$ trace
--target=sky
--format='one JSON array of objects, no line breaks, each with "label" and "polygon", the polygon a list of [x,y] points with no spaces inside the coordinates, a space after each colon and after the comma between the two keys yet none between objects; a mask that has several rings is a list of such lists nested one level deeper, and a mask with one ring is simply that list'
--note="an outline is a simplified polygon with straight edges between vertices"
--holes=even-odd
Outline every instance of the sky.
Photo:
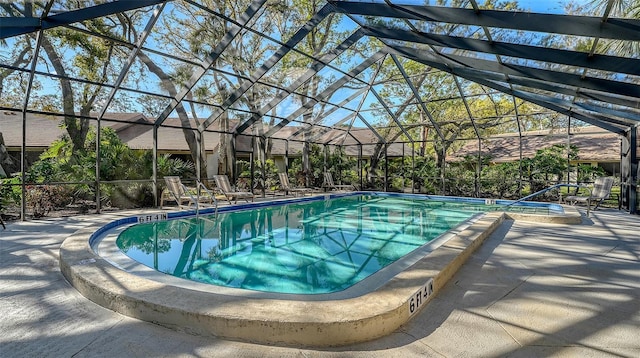
[{"label": "sky", "polygon": [[[518,0],[520,7],[531,10],[532,12],[551,13],[565,13],[564,8],[567,1],[563,0]],[[486,1],[481,0],[477,2],[480,6]]]}]

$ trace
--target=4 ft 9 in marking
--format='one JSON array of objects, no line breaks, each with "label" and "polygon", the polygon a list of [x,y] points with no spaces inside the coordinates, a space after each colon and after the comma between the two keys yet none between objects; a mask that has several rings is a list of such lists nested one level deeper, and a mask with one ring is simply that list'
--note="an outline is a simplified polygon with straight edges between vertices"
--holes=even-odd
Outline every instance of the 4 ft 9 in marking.
[{"label": "4 ft 9 in marking", "polygon": [[433,293],[434,288],[433,287],[433,279],[429,279],[418,291],[409,298],[408,302],[409,308],[409,312],[410,316],[417,312],[419,308],[424,304]]}]

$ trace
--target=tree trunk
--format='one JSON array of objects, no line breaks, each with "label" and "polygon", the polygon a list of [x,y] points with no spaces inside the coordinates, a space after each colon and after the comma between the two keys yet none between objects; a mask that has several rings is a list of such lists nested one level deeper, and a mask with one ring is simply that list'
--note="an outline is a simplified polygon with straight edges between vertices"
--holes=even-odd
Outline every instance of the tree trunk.
[{"label": "tree trunk", "polygon": [[227,152],[229,144],[229,134],[227,134],[229,128],[227,111],[220,116],[220,127],[221,133],[219,133],[219,153],[218,170],[218,174],[225,174],[229,171],[227,167],[228,159]]},{"label": "tree trunk", "polygon": [[74,108],[74,93],[70,81],[66,79],[67,75],[61,59],[55,50],[53,44],[43,35],[41,44],[53,66],[56,72],[60,77],[60,81],[62,94],[64,119],[64,123],[73,145],[73,153],[84,149],[86,138],[89,128],[89,119],[77,118]]},{"label": "tree trunk", "polygon": [[[429,127],[426,125],[422,125],[420,132],[421,136],[420,140],[421,140],[419,147],[419,156],[424,157],[424,156],[426,152],[426,142],[428,138],[429,132]],[[424,113],[420,111],[421,123],[425,123],[424,118]]]},{"label": "tree trunk", "polygon": [[0,177],[7,177],[10,173],[9,174],[10,169],[8,169],[12,166],[13,162],[7,151],[5,146],[2,132],[0,132]]},{"label": "tree trunk", "polygon": [[[197,140],[186,110],[181,102],[175,108],[181,123],[183,133],[191,154],[191,156],[194,162],[198,162],[198,151]],[[145,54],[141,51],[139,51],[137,57],[144,63],[146,67],[160,79],[162,87],[167,90],[170,96],[176,97],[177,91],[173,82],[168,74],[164,72],[162,68],[157,65]],[[207,178],[206,161],[206,156],[200,156],[200,177]],[[204,141],[201,139],[201,148],[204,148]]]}]

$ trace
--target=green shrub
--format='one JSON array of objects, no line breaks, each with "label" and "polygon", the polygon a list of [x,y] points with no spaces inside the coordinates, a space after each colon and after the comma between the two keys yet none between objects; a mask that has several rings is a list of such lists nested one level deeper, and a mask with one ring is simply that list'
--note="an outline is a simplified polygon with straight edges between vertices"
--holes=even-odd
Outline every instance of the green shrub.
[{"label": "green shrub", "polygon": [[31,209],[33,217],[38,218],[45,216],[53,209],[64,207],[71,203],[70,189],[67,188],[61,185],[46,185],[36,186],[30,185],[26,187],[26,200],[27,206]]},{"label": "green shrub", "polygon": [[2,185],[0,185],[0,211],[12,205],[20,204],[21,191],[21,187],[19,185],[21,182],[19,176],[13,176],[12,178],[6,179],[6,178],[1,180]]},{"label": "green shrub", "polygon": [[482,168],[481,179],[481,185],[483,196],[498,198],[513,198],[519,196],[518,189],[518,181],[520,170],[518,162],[513,162],[511,163],[502,163],[494,165],[487,165]]},{"label": "green shrub", "polygon": [[[72,143],[68,136],[63,136],[52,144],[29,169],[26,176],[27,182],[37,183],[58,182],[81,182],[73,185],[65,194],[70,204],[80,200],[94,200],[95,196],[96,162],[96,134],[93,128],[88,133],[85,148],[72,152]],[[133,150],[120,140],[115,131],[110,128],[103,128],[101,134],[100,181],[135,180],[151,180],[153,173],[152,151]],[[100,186],[103,203],[122,208],[153,206],[153,194],[149,183],[124,184],[112,185],[107,183]],[[193,176],[195,164],[165,155],[158,157],[158,177],[170,175]],[[30,199],[38,213],[45,215],[53,208],[62,207],[56,202],[50,205],[43,202],[44,198],[56,194],[48,189],[34,189],[30,195]],[[160,181],[160,191],[163,185]]]},{"label": "green shrub", "polygon": [[[273,159],[267,159],[265,162],[265,166],[264,170],[266,177],[263,179],[263,170],[261,161],[257,160],[254,161],[254,180],[255,186],[259,188],[264,186],[265,189],[275,190],[279,184],[278,169]],[[248,183],[251,177],[251,169],[249,161],[238,160],[237,163],[240,170],[240,177],[237,184],[236,184],[239,188],[248,189]]]}]

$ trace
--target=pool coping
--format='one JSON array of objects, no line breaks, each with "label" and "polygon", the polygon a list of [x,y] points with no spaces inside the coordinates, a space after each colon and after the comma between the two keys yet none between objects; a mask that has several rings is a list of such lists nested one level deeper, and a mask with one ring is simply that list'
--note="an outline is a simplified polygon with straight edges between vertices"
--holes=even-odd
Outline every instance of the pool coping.
[{"label": "pool coping", "polygon": [[252,291],[243,296],[219,294],[178,287],[141,277],[119,269],[93,251],[89,239],[104,225],[98,225],[79,230],[64,241],[60,249],[60,268],[66,279],[84,296],[95,303],[125,315],[188,333],[265,344],[312,347],[339,346],[372,340],[389,334],[416,315],[440,290],[475,250],[506,219],[572,223],[580,215],[577,210],[567,207],[567,213],[550,220],[550,216],[518,213],[490,212],[481,216],[471,225],[463,229],[437,248],[375,290],[361,296],[344,299],[313,300],[309,301],[266,298],[258,292]]}]

